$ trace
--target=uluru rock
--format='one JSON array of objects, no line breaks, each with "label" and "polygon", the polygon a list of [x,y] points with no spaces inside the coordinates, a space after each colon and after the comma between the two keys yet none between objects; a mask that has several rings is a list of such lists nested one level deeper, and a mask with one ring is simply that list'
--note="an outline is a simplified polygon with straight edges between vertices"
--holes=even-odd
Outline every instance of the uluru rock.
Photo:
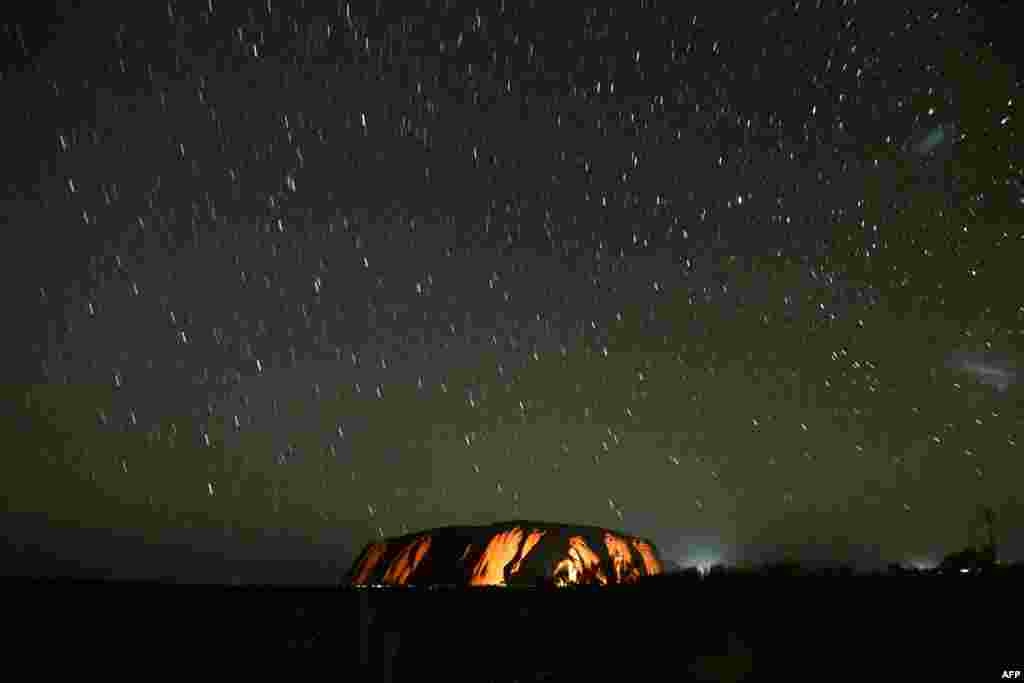
[{"label": "uluru rock", "polygon": [[483,526],[447,526],[368,544],[352,567],[348,580],[353,585],[433,586],[526,586],[610,585],[635,582],[642,577],[663,573],[663,566],[654,544],[649,540],[598,527],[541,522],[510,521]]}]

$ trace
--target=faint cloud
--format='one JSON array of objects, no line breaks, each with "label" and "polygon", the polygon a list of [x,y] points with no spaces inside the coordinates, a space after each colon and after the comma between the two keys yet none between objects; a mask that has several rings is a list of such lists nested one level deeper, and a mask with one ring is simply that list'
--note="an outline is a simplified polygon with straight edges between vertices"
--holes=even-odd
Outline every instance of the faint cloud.
[{"label": "faint cloud", "polygon": [[945,365],[952,370],[970,375],[974,380],[993,387],[1003,393],[1019,380],[1019,372],[1015,364],[1010,360],[988,352],[962,351],[956,351],[947,358]]}]

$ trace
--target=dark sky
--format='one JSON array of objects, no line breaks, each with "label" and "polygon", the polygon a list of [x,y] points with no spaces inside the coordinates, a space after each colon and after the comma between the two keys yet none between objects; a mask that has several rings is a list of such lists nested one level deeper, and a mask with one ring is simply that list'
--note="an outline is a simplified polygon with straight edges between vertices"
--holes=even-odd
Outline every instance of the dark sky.
[{"label": "dark sky", "polygon": [[521,518],[607,526],[652,538],[668,561],[929,562],[968,544],[981,504],[996,511],[1003,558],[1024,560],[1022,363],[1024,218],[1017,69],[995,30],[1006,17],[950,4],[833,2],[767,3],[686,12],[644,3],[633,9],[526,9],[531,3],[402,3],[402,12],[343,2],[235,4],[78,3],[59,10],[50,28],[13,21],[4,28],[10,66],[2,79],[8,316],[7,451],[1,470],[6,573],[277,583],[333,583],[368,540],[434,526]]}]

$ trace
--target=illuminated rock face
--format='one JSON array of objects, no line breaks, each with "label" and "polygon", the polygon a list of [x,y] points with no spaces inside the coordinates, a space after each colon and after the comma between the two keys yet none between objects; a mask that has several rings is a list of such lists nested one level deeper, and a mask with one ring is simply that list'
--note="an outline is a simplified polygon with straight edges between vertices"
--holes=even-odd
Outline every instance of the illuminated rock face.
[{"label": "illuminated rock face", "polygon": [[439,585],[473,586],[604,585],[634,582],[641,577],[662,573],[663,569],[654,544],[647,540],[596,527],[567,525],[539,522],[512,521],[485,526],[454,526],[425,531],[367,545],[348,576],[352,585],[434,586]]}]

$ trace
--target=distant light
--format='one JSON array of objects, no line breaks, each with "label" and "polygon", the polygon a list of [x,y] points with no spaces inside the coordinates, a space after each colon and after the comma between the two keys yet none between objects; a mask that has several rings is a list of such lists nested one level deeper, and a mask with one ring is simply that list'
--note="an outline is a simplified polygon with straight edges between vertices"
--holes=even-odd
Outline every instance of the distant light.
[{"label": "distant light", "polygon": [[961,574],[968,574],[970,570],[966,568],[961,568],[960,571]]},{"label": "distant light", "polygon": [[935,559],[929,558],[916,558],[909,561],[910,566],[917,571],[929,571],[937,568],[939,563]]},{"label": "distant light", "polygon": [[696,570],[700,576],[707,576],[713,567],[724,564],[720,545],[715,541],[707,541],[691,545],[685,555],[675,562],[681,569]]}]

